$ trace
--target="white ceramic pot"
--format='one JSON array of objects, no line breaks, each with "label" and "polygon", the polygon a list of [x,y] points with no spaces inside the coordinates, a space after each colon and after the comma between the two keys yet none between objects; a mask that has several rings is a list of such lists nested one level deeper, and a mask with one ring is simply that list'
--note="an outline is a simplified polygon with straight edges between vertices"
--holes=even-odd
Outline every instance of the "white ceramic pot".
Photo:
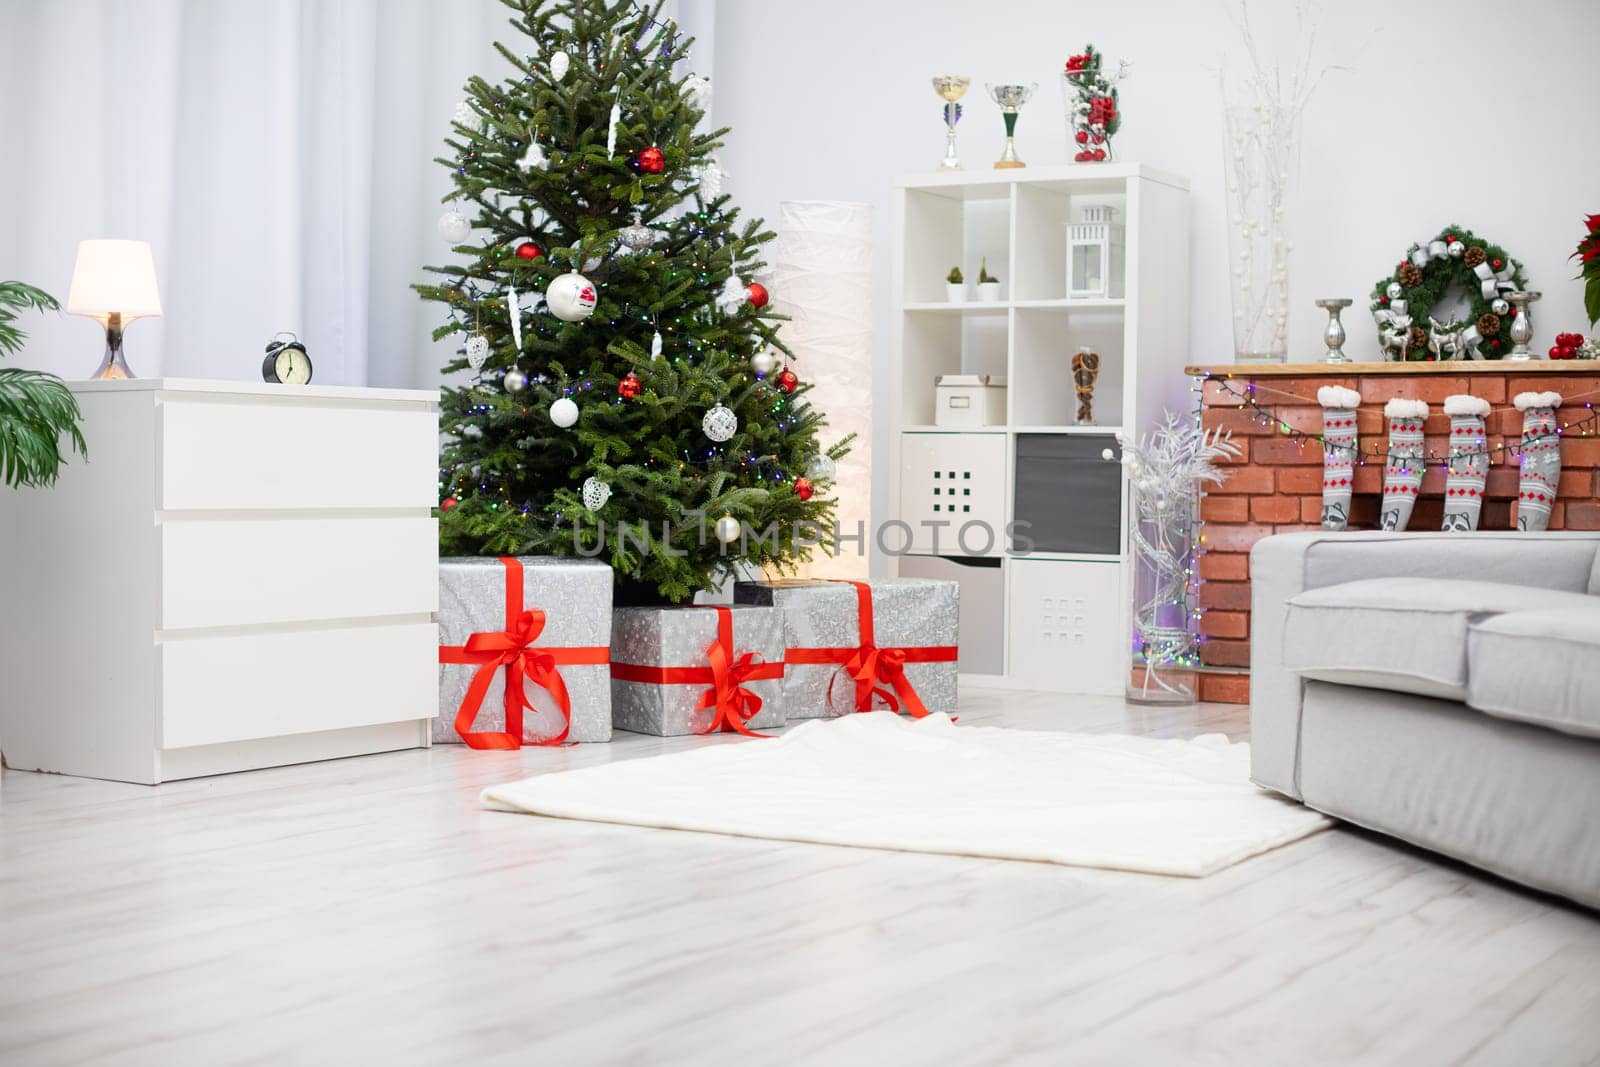
[{"label": "white ceramic pot", "polygon": [[966,288],[965,283],[947,283],[947,301],[953,303],[960,303],[965,301],[966,297]]},{"label": "white ceramic pot", "polygon": [[976,286],[979,300],[986,302],[998,302],[1000,298],[1001,283],[997,282],[980,283]]}]

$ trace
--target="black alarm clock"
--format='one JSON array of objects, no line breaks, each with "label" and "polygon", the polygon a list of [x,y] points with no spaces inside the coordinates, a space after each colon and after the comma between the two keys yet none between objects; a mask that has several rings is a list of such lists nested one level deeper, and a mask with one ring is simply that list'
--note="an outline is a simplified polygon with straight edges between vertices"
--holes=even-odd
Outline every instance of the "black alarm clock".
[{"label": "black alarm clock", "polygon": [[276,384],[304,385],[311,381],[313,368],[305,347],[292,332],[284,332],[276,335],[267,343],[262,368],[263,377],[266,382]]}]

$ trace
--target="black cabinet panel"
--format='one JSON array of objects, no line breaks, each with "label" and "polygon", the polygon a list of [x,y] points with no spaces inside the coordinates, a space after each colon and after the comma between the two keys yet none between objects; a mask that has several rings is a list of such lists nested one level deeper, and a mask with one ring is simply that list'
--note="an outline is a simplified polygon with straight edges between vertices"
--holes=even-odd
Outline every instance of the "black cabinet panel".
[{"label": "black cabinet panel", "polygon": [[1031,538],[1036,551],[1115,554],[1121,551],[1121,463],[1101,457],[1107,447],[1118,457],[1121,452],[1113,435],[1022,434],[1017,438],[1014,507],[1018,538]]}]

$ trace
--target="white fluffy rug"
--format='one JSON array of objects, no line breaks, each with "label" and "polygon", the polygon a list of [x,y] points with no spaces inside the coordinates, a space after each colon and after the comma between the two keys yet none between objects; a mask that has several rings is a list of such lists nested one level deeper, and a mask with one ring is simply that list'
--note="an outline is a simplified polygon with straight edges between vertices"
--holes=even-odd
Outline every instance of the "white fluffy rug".
[{"label": "white fluffy rug", "polygon": [[775,740],[720,745],[537,777],[484,790],[483,803],[493,809],[575,819],[837,845],[1000,858],[1199,877],[1315,832],[1331,821],[1307,808],[1265,792],[1248,782],[1249,747],[1212,734],[1191,741],[958,726],[942,714],[915,721],[885,712],[806,722]]}]

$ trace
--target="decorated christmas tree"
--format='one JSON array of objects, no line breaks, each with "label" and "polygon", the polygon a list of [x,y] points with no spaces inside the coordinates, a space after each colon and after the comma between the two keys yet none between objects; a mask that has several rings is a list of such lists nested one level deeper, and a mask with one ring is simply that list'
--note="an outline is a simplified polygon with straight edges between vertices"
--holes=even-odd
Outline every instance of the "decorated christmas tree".
[{"label": "decorated christmas tree", "polygon": [[810,408],[762,284],[762,248],[773,236],[759,219],[743,223],[724,192],[716,152],[728,130],[700,131],[711,84],[686,69],[690,44],[660,10],[625,0],[504,0],[520,39],[495,46],[515,72],[498,84],[472,77],[447,139],[453,184],[438,228],[459,259],[428,270],[439,279],[416,289],[449,311],[435,338],[458,337],[464,345],[445,373],[471,371],[471,383],[444,391],[440,528],[444,554],[581,555],[605,559],[617,570],[619,602],[682,601],[718,584],[736,561],[784,570],[830,536],[833,504],[824,491],[848,439],[823,453],[817,440],[823,417]]}]

